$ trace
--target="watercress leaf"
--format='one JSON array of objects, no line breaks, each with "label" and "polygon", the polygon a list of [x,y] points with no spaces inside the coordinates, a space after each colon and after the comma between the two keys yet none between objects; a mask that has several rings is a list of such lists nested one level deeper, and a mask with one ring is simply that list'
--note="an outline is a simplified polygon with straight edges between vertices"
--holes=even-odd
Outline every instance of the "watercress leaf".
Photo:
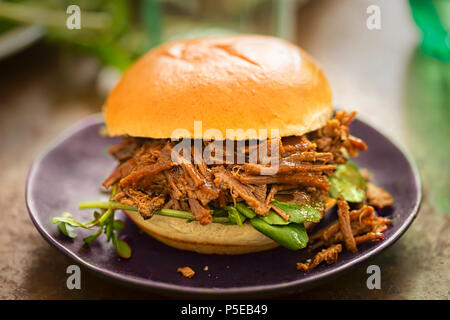
[{"label": "watercress leaf", "polygon": [[52,221],[54,224],[59,223],[65,223],[71,226],[76,227],[81,227],[82,225],[82,224],[75,221],[73,219],[60,217],[54,217],[52,220]]},{"label": "watercress leaf", "polygon": [[56,224],[57,223],[65,223],[73,227],[83,227],[83,224],[75,220],[71,214],[67,212],[63,212],[60,217],[55,217],[52,219],[52,223]]},{"label": "watercress leaf", "polygon": [[103,228],[99,228],[99,230],[95,233],[88,236],[84,238],[83,239],[84,243],[88,244],[95,240],[102,232],[103,230]]},{"label": "watercress leaf", "polygon": [[73,239],[76,237],[77,233],[75,228],[67,224],[68,223],[60,222],[58,226],[61,232],[66,236]]},{"label": "watercress leaf", "polygon": [[131,257],[132,251],[130,246],[126,242],[121,240],[117,240],[115,243],[115,247],[117,254],[121,257],[125,259],[129,259]]}]

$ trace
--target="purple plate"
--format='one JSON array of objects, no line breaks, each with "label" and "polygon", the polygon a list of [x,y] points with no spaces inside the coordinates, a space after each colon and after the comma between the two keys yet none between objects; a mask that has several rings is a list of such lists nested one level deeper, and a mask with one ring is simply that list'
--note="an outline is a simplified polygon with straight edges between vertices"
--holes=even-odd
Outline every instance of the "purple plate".
[{"label": "purple plate", "polygon": [[[405,231],[416,217],[421,199],[421,190],[419,176],[412,160],[401,149],[375,129],[359,120],[355,120],[351,126],[352,133],[365,141],[370,148],[354,160],[359,166],[367,168],[374,173],[375,182],[391,193],[395,199],[395,207],[380,213],[392,219],[394,224],[385,233],[385,241],[361,244],[357,253],[342,252],[336,265],[321,265],[311,272],[305,273],[296,270],[296,262],[304,261],[311,256],[306,252],[295,252],[282,248],[278,248],[264,252],[236,256],[204,255],[172,248],[160,243],[143,233],[122,213],[126,225],[120,236],[126,237],[133,250],[133,257],[128,260],[119,259],[112,246],[104,241],[103,236],[88,247],[83,247],[82,238],[93,231],[79,230],[76,240],[71,240],[61,235],[56,225],[51,222],[51,218],[67,210],[80,220],[86,220],[92,217],[92,211],[78,210],[78,202],[107,199],[107,195],[101,192],[100,184],[115,166],[115,161],[106,152],[107,147],[117,142],[117,139],[104,138],[99,135],[99,129],[103,122],[101,116],[95,115],[78,122],[37,159],[30,170],[26,187],[26,200],[31,219],[39,231],[48,242],[81,265],[109,278],[150,289],[161,294],[182,297],[204,297],[233,296],[257,297],[297,292],[332,278],[379,253],[394,243]],[[192,279],[183,278],[176,270],[178,266],[191,266],[197,273]],[[336,217],[331,213],[323,224]],[[208,270],[202,271],[206,265]]]}]

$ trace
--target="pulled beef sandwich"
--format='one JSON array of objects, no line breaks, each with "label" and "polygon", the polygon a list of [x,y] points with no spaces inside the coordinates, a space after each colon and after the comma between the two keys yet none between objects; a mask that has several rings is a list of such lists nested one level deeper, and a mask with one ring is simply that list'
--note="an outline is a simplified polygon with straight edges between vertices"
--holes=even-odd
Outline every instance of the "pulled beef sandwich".
[{"label": "pulled beef sandwich", "polygon": [[[390,222],[376,216],[372,207],[368,206],[366,182],[358,168],[348,160],[367,148],[363,141],[351,135],[348,127],[355,114],[342,111],[333,114],[330,87],[320,67],[303,51],[295,45],[272,37],[243,35],[200,38],[171,42],[150,51],[129,69],[107,99],[104,109],[107,131],[112,136],[123,136],[123,141],[108,150],[119,164],[102,185],[112,192],[110,201],[116,209],[124,209],[129,217],[148,234],[169,246],[203,253],[240,254],[266,250],[280,245],[292,250],[304,249],[310,241],[316,248],[325,247],[314,263],[334,262],[343,245],[354,252],[358,242],[379,240],[381,232]],[[313,227],[337,201],[339,205],[337,224],[310,237]],[[262,130],[278,132],[277,137],[262,140],[258,133]],[[180,152],[177,145],[183,141],[190,141],[189,147]],[[308,270],[316,265],[300,264],[299,269]]]}]

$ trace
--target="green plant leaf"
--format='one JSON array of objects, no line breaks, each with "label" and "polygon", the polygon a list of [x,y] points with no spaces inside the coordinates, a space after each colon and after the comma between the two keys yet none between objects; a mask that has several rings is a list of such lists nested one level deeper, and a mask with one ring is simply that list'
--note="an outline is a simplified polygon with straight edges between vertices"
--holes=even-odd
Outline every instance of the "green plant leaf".
[{"label": "green plant leaf", "polygon": [[261,219],[265,222],[271,225],[287,225],[291,222],[285,220],[277,213],[273,210],[271,209],[267,215],[265,216],[261,216],[260,219]]},{"label": "green plant leaf", "polygon": [[267,223],[273,225],[287,225],[290,223],[318,222],[322,219],[321,211],[309,205],[303,205],[291,203],[282,202],[278,201],[272,201],[272,204],[276,206],[290,215],[289,219],[290,220],[286,221],[279,215],[273,210],[269,211],[268,215],[259,217]]},{"label": "green plant leaf", "polygon": [[214,209],[213,212],[213,216],[216,217],[228,217],[228,211],[224,208],[217,208],[219,209]]},{"label": "green plant leaf", "polygon": [[114,234],[113,224],[114,223],[112,223],[108,221],[108,222],[105,227],[105,231],[107,239],[107,243],[108,242],[111,240],[112,236],[113,232]]},{"label": "green plant leaf", "polygon": [[112,237],[113,241],[113,244],[115,248],[117,253],[121,258],[128,259],[131,257],[132,253],[131,247],[125,241],[119,240],[118,240],[116,235],[114,232]]},{"label": "green plant leaf", "polygon": [[271,225],[267,223],[261,218],[258,217],[250,220],[251,225],[257,230],[273,240],[282,246],[288,249],[293,250],[298,250],[306,247],[309,239],[306,231],[303,224],[292,223],[288,225]]},{"label": "green plant leaf", "polygon": [[256,215],[256,213],[251,209],[243,202],[239,202],[237,203],[236,204],[236,208],[239,212],[245,216],[250,219],[254,218]]},{"label": "green plant leaf", "polygon": [[83,224],[75,220],[71,213],[65,212],[63,212],[60,217],[55,217],[52,219],[52,223],[56,224],[57,223],[64,223],[70,226],[75,227],[83,227]]},{"label": "green plant leaf", "polygon": [[103,231],[103,227],[101,228],[99,228],[98,231],[93,234],[88,236],[84,238],[83,239],[84,243],[88,244],[95,240],[102,232]]},{"label": "green plant leaf", "polygon": [[53,224],[58,223],[59,230],[66,236],[73,239],[76,238],[77,233],[75,227],[83,226],[82,224],[75,220],[71,214],[67,212],[63,212],[60,217],[54,217],[52,220]]},{"label": "green plant leaf", "polygon": [[350,162],[348,162],[345,164],[338,165],[336,170],[334,174],[328,178],[331,183],[331,186],[329,191],[329,195],[334,198],[339,198],[340,195],[342,195],[346,201],[353,202],[359,202],[363,201],[366,197],[366,183],[364,179],[360,173],[358,167]]},{"label": "green plant leaf", "polygon": [[114,220],[113,227],[116,230],[121,230],[123,229],[125,225],[123,221],[119,220]]},{"label": "green plant leaf", "polygon": [[276,206],[290,215],[289,222],[299,223],[310,222],[318,222],[322,219],[322,215],[321,211],[309,205],[303,204],[299,204],[289,203],[277,201],[272,201],[272,204]]},{"label": "green plant leaf", "polygon": [[58,224],[58,226],[61,232],[66,236],[73,239],[76,238],[77,233],[75,228],[66,223],[62,222]]},{"label": "green plant leaf", "polygon": [[227,206],[225,207],[228,212],[228,217],[231,222],[238,225],[238,226],[242,226],[246,219],[246,217],[239,212],[235,207],[231,206]]}]

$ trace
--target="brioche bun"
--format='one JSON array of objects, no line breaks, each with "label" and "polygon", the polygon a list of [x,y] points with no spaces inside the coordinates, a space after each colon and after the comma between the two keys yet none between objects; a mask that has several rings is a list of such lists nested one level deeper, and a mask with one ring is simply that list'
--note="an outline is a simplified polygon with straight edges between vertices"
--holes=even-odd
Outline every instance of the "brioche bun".
[{"label": "brioche bun", "polygon": [[138,212],[132,211],[127,211],[126,214],[138,227],[154,238],[168,245],[179,249],[193,251],[206,254],[241,254],[262,251],[274,248],[278,246],[278,244],[255,229],[248,223],[244,223],[242,227],[235,225],[228,225],[217,223],[213,223],[206,225],[202,225],[196,221],[188,222],[183,219],[158,215],[154,215],[151,219],[144,220]]},{"label": "brioche bun", "polygon": [[[256,132],[261,129],[279,129],[279,136],[301,135],[324,126],[332,114],[331,93],[327,80],[319,66],[300,48],[283,40],[269,36],[239,35],[237,36],[216,36],[170,42],[151,50],[129,68],[109,96],[104,108],[105,119],[109,134],[113,136],[123,135],[152,138],[172,138],[175,129],[185,129],[182,133],[178,132],[176,137],[204,138],[205,130],[212,129],[218,130],[225,138],[227,129],[253,129],[257,131],[238,134],[230,138],[238,140],[257,138]],[[202,120],[202,131],[194,136],[194,121]]]},{"label": "brioche bun", "polygon": [[[176,41],[165,44],[150,51],[136,62],[125,74],[109,96],[104,107],[104,115],[108,131],[111,136],[124,135],[149,138],[172,138],[177,129],[176,137],[203,138],[219,138],[205,135],[211,128],[226,138],[228,129],[242,129],[241,133],[229,138],[238,140],[258,138],[259,130],[277,129],[280,136],[302,135],[322,127],[331,116],[332,110],[330,87],[320,67],[299,47],[278,38],[252,35],[218,36]],[[213,223],[204,226],[195,221],[188,223],[182,219],[156,215],[145,221],[138,212],[125,212],[137,225],[154,238],[172,247],[201,253],[230,254],[240,254],[268,250],[279,245],[255,229],[248,222],[242,226]],[[194,121],[202,120],[202,130],[194,136]]]}]

